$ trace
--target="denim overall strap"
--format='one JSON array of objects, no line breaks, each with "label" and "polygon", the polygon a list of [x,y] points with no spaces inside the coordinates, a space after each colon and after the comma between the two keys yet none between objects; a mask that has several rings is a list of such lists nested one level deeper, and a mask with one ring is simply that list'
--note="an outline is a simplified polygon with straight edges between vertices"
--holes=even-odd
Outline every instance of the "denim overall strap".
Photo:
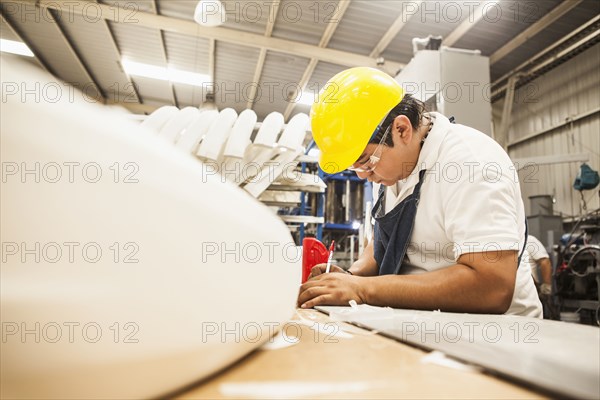
[{"label": "denim overall strap", "polygon": [[385,214],[385,186],[380,187],[378,200],[372,210],[372,216],[375,220],[374,239],[374,255],[379,268],[379,275],[392,274],[398,274],[407,250],[411,237],[415,221],[418,203],[419,203],[421,187],[424,181],[426,170],[419,171],[419,181],[410,195],[392,209],[389,213]]}]

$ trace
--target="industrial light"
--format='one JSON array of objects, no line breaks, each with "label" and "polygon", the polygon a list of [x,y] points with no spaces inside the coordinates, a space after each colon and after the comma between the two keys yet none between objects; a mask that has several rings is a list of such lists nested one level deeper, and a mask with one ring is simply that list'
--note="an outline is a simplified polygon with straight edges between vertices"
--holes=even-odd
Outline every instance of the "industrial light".
[{"label": "industrial light", "polygon": [[297,102],[299,104],[307,105],[312,106],[315,101],[316,101],[317,97],[317,96],[314,92],[307,90],[306,90],[302,92],[302,94]]},{"label": "industrial light", "polygon": [[34,57],[33,53],[28,47],[28,46],[21,42],[13,41],[12,40],[0,39],[0,51],[3,52],[20,55],[30,57]]},{"label": "industrial light", "polygon": [[162,67],[131,61],[124,58],[121,63],[126,73],[130,75],[139,76],[155,79],[168,81],[190,85],[197,86],[203,86],[211,83],[209,75],[185,71],[169,67]]},{"label": "industrial light", "polygon": [[200,25],[208,27],[213,27],[221,25],[226,22],[227,18],[223,5],[220,0],[200,0],[197,5],[194,14],[194,20]]}]

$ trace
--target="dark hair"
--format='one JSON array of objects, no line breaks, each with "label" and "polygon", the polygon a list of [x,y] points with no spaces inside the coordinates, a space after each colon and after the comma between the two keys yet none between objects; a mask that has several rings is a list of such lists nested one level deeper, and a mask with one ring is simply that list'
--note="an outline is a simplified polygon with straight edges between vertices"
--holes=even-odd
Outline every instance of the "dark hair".
[{"label": "dark hair", "polygon": [[[389,113],[379,127],[379,131],[369,143],[379,143],[388,127],[392,124],[395,118],[400,115],[403,115],[407,117],[411,123],[413,129],[418,129],[421,125],[423,114],[427,111],[424,103],[409,94],[405,94],[401,102],[394,107]],[[384,144],[390,147],[393,147],[393,136],[389,133]]]}]

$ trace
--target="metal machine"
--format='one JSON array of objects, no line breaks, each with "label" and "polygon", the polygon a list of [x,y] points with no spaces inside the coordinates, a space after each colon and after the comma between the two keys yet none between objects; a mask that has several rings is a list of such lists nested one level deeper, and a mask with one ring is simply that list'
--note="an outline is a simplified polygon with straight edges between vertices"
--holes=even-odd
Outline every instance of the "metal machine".
[{"label": "metal machine", "polygon": [[[570,234],[563,235],[560,244],[555,246],[556,261],[556,267],[554,275],[554,282],[555,286],[554,299],[562,316],[575,317],[575,322],[581,322],[600,326],[599,314],[600,303],[600,218],[598,214],[594,215],[582,218]],[[565,314],[573,311],[575,314]]]},{"label": "metal machine", "polygon": [[[489,58],[481,55],[480,50],[457,49],[439,45],[440,38],[430,37],[425,39],[413,38],[413,46],[414,56],[402,71],[395,78],[409,94],[426,103],[428,110],[437,111],[449,117],[454,115],[459,123],[470,126],[492,136],[492,114],[490,96],[490,75]],[[419,50],[418,45],[423,45],[424,49]]]}]

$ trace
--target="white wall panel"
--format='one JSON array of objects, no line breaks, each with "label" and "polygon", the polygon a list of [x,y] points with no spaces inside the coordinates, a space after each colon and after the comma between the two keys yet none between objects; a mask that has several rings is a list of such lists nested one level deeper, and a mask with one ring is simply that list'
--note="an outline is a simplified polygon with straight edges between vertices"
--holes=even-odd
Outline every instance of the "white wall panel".
[{"label": "white wall panel", "polygon": [[[577,115],[596,110],[600,107],[600,44],[596,45],[544,75],[522,87],[516,92],[509,133],[509,144],[534,133],[554,127]],[[529,140],[509,146],[509,153],[512,159],[542,156],[584,153],[589,153],[589,165],[596,170],[600,170],[600,114],[596,111],[587,117],[553,130]],[[579,169],[580,161],[553,165],[539,165],[521,172],[519,176],[526,208],[529,213],[528,196],[546,194],[553,195],[556,201],[554,211],[569,215],[579,215],[582,211],[581,195],[571,187]],[[599,190],[583,191],[588,211],[600,207]],[[493,104],[494,112],[494,125],[498,128],[502,111],[503,101],[499,101]]]}]

